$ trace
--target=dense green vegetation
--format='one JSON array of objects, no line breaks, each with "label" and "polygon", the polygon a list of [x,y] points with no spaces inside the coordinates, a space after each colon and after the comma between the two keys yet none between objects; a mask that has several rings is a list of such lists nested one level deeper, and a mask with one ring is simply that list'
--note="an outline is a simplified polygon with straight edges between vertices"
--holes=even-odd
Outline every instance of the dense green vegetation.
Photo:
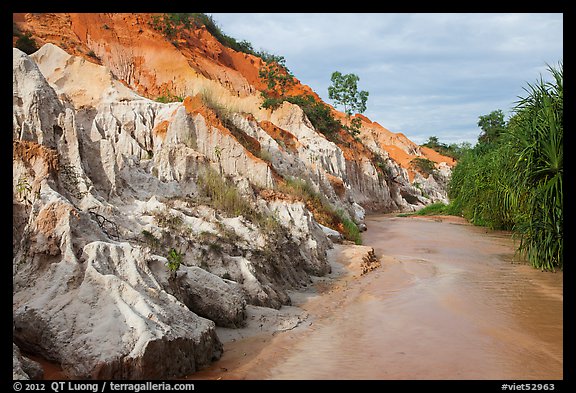
[{"label": "dense green vegetation", "polygon": [[525,89],[527,95],[518,101],[509,120],[505,122],[501,111],[495,111],[488,115],[480,117],[479,125],[483,131],[475,147],[466,151],[454,169],[449,187],[449,195],[453,209],[475,224],[493,228],[513,230],[519,241],[518,252],[535,267],[544,270],[554,270],[563,266],[563,66],[561,62],[558,68],[548,67],[553,82],[546,82],[541,78],[536,84],[529,84]]},{"label": "dense green vegetation", "polygon": [[471,144],[467,142],[463,142],[459,144],[453,143],[449,145],[440,142],[436,136],[430,136],[428,141],[421,145],[432,149],[445,156],[450,157],[458,161],[462,156],[464,152],[471,148]]}]

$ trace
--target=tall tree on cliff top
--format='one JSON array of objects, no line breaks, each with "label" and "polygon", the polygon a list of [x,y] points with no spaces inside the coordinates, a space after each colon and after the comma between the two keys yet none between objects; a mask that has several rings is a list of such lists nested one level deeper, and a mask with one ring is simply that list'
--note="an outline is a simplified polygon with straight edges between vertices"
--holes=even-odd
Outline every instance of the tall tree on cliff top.
[{"label": "tall tree on cliff top", "polygon": [[[329,98],[335,101],[336,104],[344,106],[344,111],[348,121],[353,113],[363,113],[366,109],[366,104],[369,93],[366,91],[358,91],[357,82],[359,81],[359,77],[354,74],[348,74],[344,75],[337,71],[333,72],[331,77],[332,85],[328,88]],[[357,118],[348,123],[352,124],[348,128],[353,135],[357,135],[360,130],[360,119]]]}]

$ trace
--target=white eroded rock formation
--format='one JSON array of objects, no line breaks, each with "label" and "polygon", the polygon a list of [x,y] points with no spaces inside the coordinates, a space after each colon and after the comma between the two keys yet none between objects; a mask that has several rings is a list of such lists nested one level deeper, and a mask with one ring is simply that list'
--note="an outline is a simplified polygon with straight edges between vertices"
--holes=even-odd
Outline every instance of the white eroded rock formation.
[{"label": "white eroded rock formation", "polygon": [[342,236],[333,228],[320,225],[305,198],[285,194],[291,185],[303,188],[311,199],[323,195],[321,207],[363,229],[365,208],[413,210],[445,195],[434,178],[420,179],[419,189],[410,183],[405,170],[384,154],[381,162],[388,177],[383,177],[370,160],[348,161],[340,148],[315,130],[299,106],[287,102],[264,118],[245,113],[224,111],[197,95],[175,103],[154,102],[133,92],[104,67],[70,55],[53,44],[47,44],[31,56],[13,49],[13,262],[14,376],[25,378],[27,373],[17,347],[60,364],[70,378],[99,378],[132,379],[177,377],[188,374],[220,357],[223,349],[214,326],[239,327],[245,323],[247,305],[276,308],[292,303],[287,291],[311,283],[311,277],[330,273],[327,252]]},{"label": "white eroded rock formation", "polygon": [[[13,201],[14,342],[24,349],[59,363],[71,378],[161,378],[185,375],[221,356],[222,348],[214,326],[242,326],[246,303],[278,308],[291,302],[285,290],[309,282],[309,275],[329,270],[324,251],[330,244],[309,213],[296,202],[276,205],[278,211],[296,206],[293,219],[303,221],[295,232],[290,225],[278,225],[270,210],[257,211],[256,197],[250,185],[272,186],[269,166],[249,153],[231,134],[213,125],[199,113],[189,112],[182,103],[164,104],[151,101],[126,90],[102,68],[70,56],[53,45],[47,45],[32,58],[14,48]],[[204,175],[205,184],[215,173],[220,182],[215,190],[246,204],[242,215],[229,214],[210,206],[211,199],[199,191],[198,177]],[[172,248],[182,260],[174,278],[165,265]],[[69,85],[78,78],[76,72],[95,80]],[[219,174],[234,176],[234,181],[224,182]],[[216,145],[222,148],[222,157],[214,157]],[[300,239],[307,243],[300,249]]]}]

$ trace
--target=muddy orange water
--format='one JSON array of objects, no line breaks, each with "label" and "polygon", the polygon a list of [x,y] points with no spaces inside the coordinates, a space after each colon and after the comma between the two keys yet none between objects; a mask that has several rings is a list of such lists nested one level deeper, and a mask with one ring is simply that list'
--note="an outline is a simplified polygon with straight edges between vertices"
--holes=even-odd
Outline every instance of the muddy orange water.
[{"label": "muddy orange water", "polygon": [[456,218],[406,218],[387,215],[367,217],[368,231],[363,234],[363,243],[374,247],[377,255],[382,256],[382,266],[361,277],[347,277],[336,281],[331,290],[310,298],[300,306],[310,314],[310,320],[297,329],[270,336],[258,336],[225,344],[225,352],[222,359],[192,377],[211,379],[551,379],[563,379],[563,274],[543,272],[512,261],[515,247],[509,234],[472,226]]}]

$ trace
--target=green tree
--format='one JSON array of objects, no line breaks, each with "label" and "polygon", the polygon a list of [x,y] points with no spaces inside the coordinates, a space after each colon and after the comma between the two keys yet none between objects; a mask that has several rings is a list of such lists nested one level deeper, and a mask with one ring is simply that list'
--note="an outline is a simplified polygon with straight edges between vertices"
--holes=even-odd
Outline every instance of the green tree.
[{"label": "green tree", "polygon": [[483,130],[478,139],[479,143],[487,143],[494,142],[506,129],[506,123],[504,119],[504,113],[499,109],[491,112],[490,114],[481,116],[479,117],[478,126]]},{"label": "green tree", "polygon": [[[358,91],[358,87],[357,84],[360,78],[354,74],[348,74],[344,75],[337,71],[333,72],[331,77],[332,85],[328,87],[329,98],[334,101],[337,105],[342,105],[348,121],[353,113],[353,112],[362,113],[366,110],[366,104],[369,94],[367,91]],[[359,119],[355,119],[348,128],[354,136],[359,133],[360,124]]]},{"label": "green tree", "polygon": [[434,136],[431,136],[427,139],[429,140],[422,145],[423,146],[424,146],[432,148],[438,147],[440,144],[438,137]]}]

